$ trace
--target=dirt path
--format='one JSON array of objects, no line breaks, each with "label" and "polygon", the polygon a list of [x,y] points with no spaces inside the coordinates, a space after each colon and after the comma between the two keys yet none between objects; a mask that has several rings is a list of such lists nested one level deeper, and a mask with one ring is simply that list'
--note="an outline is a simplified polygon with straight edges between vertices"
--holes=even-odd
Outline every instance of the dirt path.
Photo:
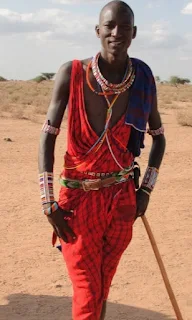
[{"label": "dirt path", "polygon": [[[0,274],[0,320],[71,320],[71,301],[72,289],[61,254],[51,247],[50,238],[52,230],[41,213],[37,180],[37,162],[38,142],[41,125],[23,120],[1,119],[0,134],[1,160],[1,201],[0,205],[1,213],[0,236],[1,245]],[[191,143],[192,129],[178,126],[173,112],[166,110],[163,119],[165,124],[167,140],[167,149],[159,180],[151,200],[147,216],[153,230],[185,320],[192,320],[192,270],[191,266],[192,256],[191,208],[192,204],[192,154]],[[134,228],[134,238],[129,248],[124,255],[112,286],[107,319],[116,320],[166,320],[175,318],[142,222],[138,219]],[[63,155],[65,148],[65,133],[66,123],[58,140],[56,153],[55,176],[59,176],[63,163]],[[146,148],[142,156],[142,168],[146,167],[151,137],[147,137]],[[9,137],[13,142],[3,141]],[[59,184],[55,189],[58,193]]]}]

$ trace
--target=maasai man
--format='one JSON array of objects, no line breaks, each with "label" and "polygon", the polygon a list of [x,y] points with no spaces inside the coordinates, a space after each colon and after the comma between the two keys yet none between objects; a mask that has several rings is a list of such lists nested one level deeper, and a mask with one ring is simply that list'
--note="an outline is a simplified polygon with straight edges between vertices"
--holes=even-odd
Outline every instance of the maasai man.
[{"label": "maasai man", "polygon": [[[142,61],[134,58],[130,58],[127,51],[136,35],[137,30],[134,24],[134,14],[130,7],[122,1],[112,1],[103,8],[100,15],[99,23],[96,27],[96,34],[101,43],[101,51],[92,58],[81,61],[77,60],[64,64],[58,72],[46,121],[42,130],[39,158],[39,175],[43,210],[54,230],[53,243],[59,237],[63,254],[73,286],[73,320],[95,320],[104,319],[106,310],[106,303],[111,283],[122,255],[132,239],[132,230],[135,219],[145,213],[149,202],[150,196],[155,184],[165,148],[164,132],[157,106],[157,102],[155,82],[150,68]],[[58,202],[54,200],[53,189],[53,172],[55,143],[65,110],[68,104],[68,136],[67,151],[64,158],[64,169],[60,177],[61,188]],[[147,130],[152,137],[152,148],[150,153],[148,166],[138,189],[135,173],[139,171],[135,167],[135,158],[140,155],[140,149],[144,147],[144,135]]]}]

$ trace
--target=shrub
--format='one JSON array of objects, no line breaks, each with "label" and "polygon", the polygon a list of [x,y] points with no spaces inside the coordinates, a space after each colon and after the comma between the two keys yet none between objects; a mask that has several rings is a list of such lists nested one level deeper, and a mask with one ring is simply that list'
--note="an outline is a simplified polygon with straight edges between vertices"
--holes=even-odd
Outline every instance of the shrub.
[{"label": "shrub", "polygon": [[0,77],[0,81],[7,81],[7,79],[6,79],[1,76]]},{"label": "shrub", "polygon": [[192,110],[189,109],[184,111],[178,112],[177,116],[177,120],[180,125],[183,126],[192,127]]},{"label": "shrub", "polygon": [[34,81],[38,83],[39,83],[46,80],[43,76],[39,75],[41,76],[38,76],[35,78],[31,80]]},{"label": "shrub", "polygon": [[175,85],[179,84],[183,84],[183,85],[187,83],[190,83],[190,80],[186,78],[180,78],[177,76],[171,76],[170,81],[171,84]]},{"label": "shrub", "polygon": [[42,76],[45,77],[46,80],[51,80],[55,75],[55,73],[42,73]]},{"label": "shrub", "polygon": [[155,79],[155,81],[159,83],[160,81],[161,83],[161,80],[159,76],[156,76]]}]

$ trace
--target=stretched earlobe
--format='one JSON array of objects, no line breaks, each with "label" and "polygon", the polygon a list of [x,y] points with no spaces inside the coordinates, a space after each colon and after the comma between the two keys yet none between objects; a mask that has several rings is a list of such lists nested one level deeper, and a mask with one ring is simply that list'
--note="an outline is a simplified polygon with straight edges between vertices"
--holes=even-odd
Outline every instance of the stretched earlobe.
[{"label": "stretched earlobe", "polygon": [[96,25],[95,30],[97,37],[100,38],[100,36],[99,25]]}]

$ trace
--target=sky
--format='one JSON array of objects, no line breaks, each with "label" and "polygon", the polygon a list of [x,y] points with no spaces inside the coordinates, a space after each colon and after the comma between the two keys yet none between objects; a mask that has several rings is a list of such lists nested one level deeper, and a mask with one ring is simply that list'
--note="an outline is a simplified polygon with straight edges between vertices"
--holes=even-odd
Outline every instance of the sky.
[{"label": "sky", "polygon": [[[0,38],[1,42],[0,53],[0,75],[8,79],[15,79],[28,80],[44,72],[56,72],[63,63],[75,59],[83,59],[93,56],[100,51],[100,43],[95,34],[94,28],[98,21],[100,9],[109,1],[92,0],[0,0]],[[182,77],[188,78],[192,80],[192,3],[187,0],[130,0],[126,2],[131,6],[135,14],[135,23],[138,28],[138,34],[129,51],[129,55],[140,59],[146,62],[151,68],[155,76],[159,76],[163,80],[168,80],[170,76],[175,75]]]}]

